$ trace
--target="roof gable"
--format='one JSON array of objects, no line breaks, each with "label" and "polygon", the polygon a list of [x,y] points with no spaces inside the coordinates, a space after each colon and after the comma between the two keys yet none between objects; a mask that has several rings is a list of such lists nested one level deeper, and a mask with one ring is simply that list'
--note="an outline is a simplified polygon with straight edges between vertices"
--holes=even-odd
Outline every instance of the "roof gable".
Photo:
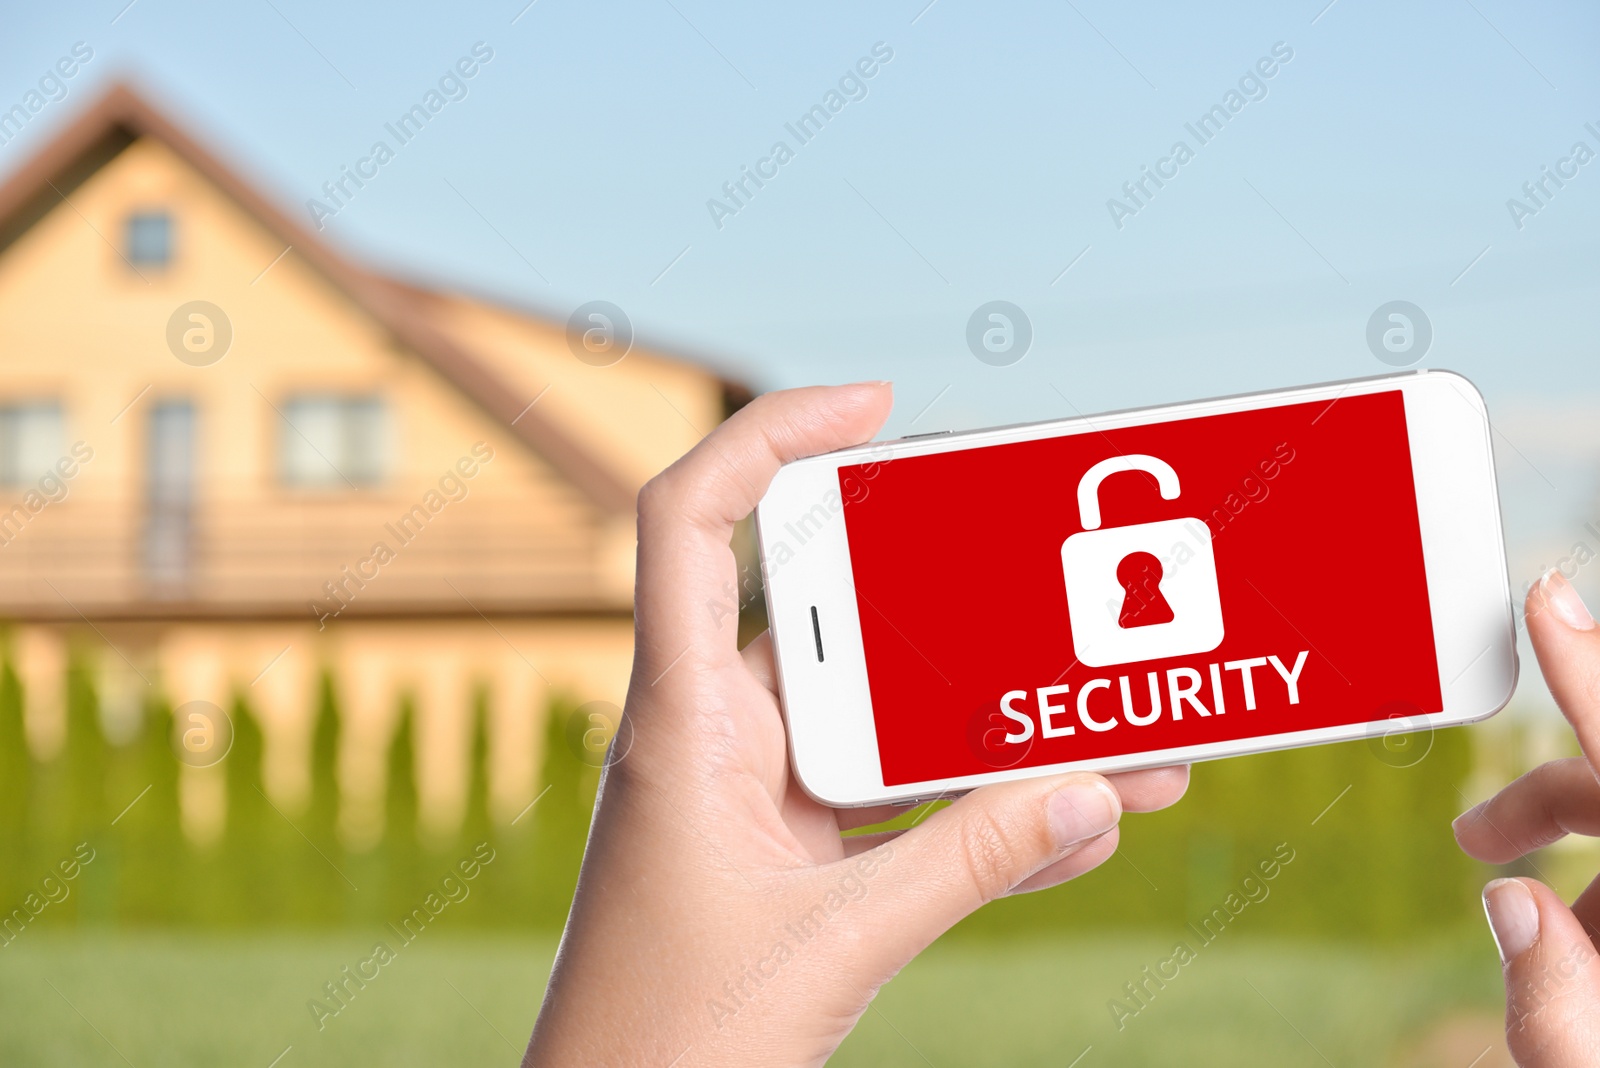
[{"label": "roof gable", "polygon": [[471,402],[545,460],[604,512],[620,513],[632,510],[633,492],[627,481],[560,427],[545,418],[484,361],[430,322],[418,302],[405,300],[404,290],[339,255],[312,231],[300,225],[126,85],[116,84],[0,186],[0,255],[77,188],[142,137],[158,140],[245,210],[378,324],[398,346],[414,353]]}]

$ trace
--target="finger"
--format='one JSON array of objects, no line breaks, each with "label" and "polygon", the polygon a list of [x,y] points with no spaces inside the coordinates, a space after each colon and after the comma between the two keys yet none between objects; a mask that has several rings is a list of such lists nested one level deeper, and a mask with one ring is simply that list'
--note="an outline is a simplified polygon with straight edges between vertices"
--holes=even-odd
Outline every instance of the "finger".
[{"label": "finger", "polygon": [[[1189,765],[1173,766],[1107,775],[1105,779],[1118,793],[1123,811],[1142,813],[1157,811],[1177,803],[1185,795],[1190,779]],[[916,805],[900,804],[836,810],[840,830],[851,830],[891,820],[903,815]]]},{"label": "finger", "polygon": [[[1118,793],[1123,811],[1145,813],[1170,807],[1185,795],[1190,779],[1189,765],[1179,766],[1106,775],[1105,779]],[[884,822],[901,816],[917,806],[914,802],[835,810],[840,830],[851,830]]]},{"label": "finger", "polygon": [[[1124,811],[1146,813],[1170,807],[1185,795],[1190,781],[1190,768],[1186,765],[1111,774],[1106,777],[1120,797]],[[776,669],[770,631],[764,631],[750,642],[741,653],[745,665],[762,685],[777,695]],[[841,809],[836,813],[840,830],[849,830],[886,821],[904,813],[909,805],[885,805],[854,809]]]},{"label": "finger", "polygon": [[1506,1031],[1508,1045],[1516,1062],[1524,1068],[1576,1068],[1600,1062],[1600,957],[1577,919],[1551,890],[1532,879],[1498,879],[1485,886],[1484,906],[1503,965],[1507,1000]]},{"label": "finger", "polygon": [[1600,785],[1587,761],[1580,757],[1546,763],[1520,777],[1493,797],[1462,814],[1452,825],[1459,845],[1472,857],[1493,864],[1504,864],[1573,833],[1588,836],[1600,836]]},{"label": "finger", "polygon": [[1597,876],[1571,905],[1572,911],[1589,935],[1591,942],[1600,946],[1600,876]]},{"label": "finger", "polygon": [[[1186,793],[1190,779],[1189,765],[1171,766],[1106,775],[1106,779],[1119,794],[1124,811],[1143,813],[1157,811],[1177,803]],[[746,666],[761,683],[776,694],[777,685],[770,631],[764,631],[749,643],[741,653]],[[837,810],[838,823],[841,830],[849,830],[886,821],[904,813],[909,805],[885,805],[862,808]]]},{"label": "finger", "polygon": [[1186,764],[1172,767],[1150,769],[1106,775],[1106,779],[1119,794],[1124,811],[1141,813],[1157,811],[1173,805],[1185,795],[1190,781],[1190,769]]},{"label": "finger", "polygon": [[1050,888],[1077,877],[1097,867],[1115,853],[1120,839],[1120,826],[1114,828],[1086,844],[1082,848],[1068,856],[1047,866],[1025,880],[1012,890],[1012,895],[1027,893]]},{"label": "finger", "polygon": [[774,652],[769,631],[763,631],[740,652],[746,667],[762,686],[777,697],[778,691]]},{"label": "finger", "polygon": [[726,662],[736,648],[737,596],[734,559],[729,545],[735,523],[751,512],[784,462],[865,442],[884,424],[892,402],[888,383],[867,383],[848,386],[798,389],[762,395],[728,419],[689,452],[645,486],[639,498],[636,618],[641,658],[650,677],[689,650],[698,650],[703,662]]},{"label": "finger", "polygon": [[918,806],[914,804],[892,804],[835,810],[837,825],[841,831],[848,831],[883,823],[904,815]]},{"label": "finger", "polygon": [[881,848],[887,853],[875,877],[869,907],[873,936],[862,944],[859,961],[867,976],[891,974],[955,923],[985,903],[1008,894],[1038,872],[1089,845],[1115,826],[1121,814],[1120,799],[1103,777],[1085,773],[991,785],[975,790]]},{"label": "finger", "polygon": [[872,850],[885,843],[894,841],[904,834],[903,829],[849,836],[842,839],[844,853],[844,857],[853,857]]},{"label": "finger", "polygon": [[[845,831],[885,822],[904,814],[913,806],[909,804],[885,805],[833,810],[811,801],[792,782],[790,791],[786,796],[785,817],[788,821],[792,815],[812,821],[822,822],[832,816],[834,830]],[[764,631],[749,643],[741,653],[745,666],[758,681],[776,696],[777,692],[776,673],[770,631]],[[802,806],[819,810],[802,814],[797,810]],[[794,808],[787,803],[792,800]]]},{"label": "finger", "polygon": [[1525,609],[1530,637],[1545,680],[1559,707],[1572,725],[1591,767],[1600,768],[1600,630],[1576,591],[1557,569],[1550,569],[1527,595]]}]

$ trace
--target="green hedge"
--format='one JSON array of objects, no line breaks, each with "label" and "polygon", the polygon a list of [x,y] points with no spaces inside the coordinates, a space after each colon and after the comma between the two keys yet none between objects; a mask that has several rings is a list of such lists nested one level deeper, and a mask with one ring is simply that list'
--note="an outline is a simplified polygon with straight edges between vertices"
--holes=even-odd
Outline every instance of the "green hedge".
[{"label": "green hedge", "polygon": [[[6,939],[25,926],[320,927],[397,922],[442,889],[467,857],[494,855],[436,919],[452,927],[556,929],[563,922],[576,879],[599,774],[573,737],[574,703],[558,699],[546,723],[538,803],[512,826],[499,826],[489,817],[487,699],[476,696],[465,816],[458,832],[442,843],[419,834],[413,707],[406,701],[389,752],[384,834],[373,848],[354,852],[340,842],[337,767],[340,717],[330,679],[322,682],[313,739],[309,799],[293,812],[269,799],[262,780],[262,732],[246,699],[230,708],[236,737],[223,768],[228,816],[220,842],[197,848],[181,831],[171,709],[159,703],[147,706],[138,736],[117,747],[105,740],[90,676],[76,660],[69,669],[65,744],[52,762],[36,762],[24,742],[21,687],[12,668],[0,674],[0,909],[13,920]],[[1445,731],[1405,753],[1362,742],[1197,765],[1187,800],[1167,812],[1126,817],[1119,854],[1097,871],[1064,887],[997,903],[961,925],[959,935],[988,937],[1013,932],[1131,928],[1179,933],[1223,907],[1229,930],[1392,941],[1454,925],[1473,910],[1484,873],[1455,848],[1448,822],[1465,804],[1458,788],[1469,772],[1470,742],[1462,731]],[[82,846],[93,852],[68,880],[60,872]],[[1294,856],[1267,881],[1259,868],[1286,851]]]}]

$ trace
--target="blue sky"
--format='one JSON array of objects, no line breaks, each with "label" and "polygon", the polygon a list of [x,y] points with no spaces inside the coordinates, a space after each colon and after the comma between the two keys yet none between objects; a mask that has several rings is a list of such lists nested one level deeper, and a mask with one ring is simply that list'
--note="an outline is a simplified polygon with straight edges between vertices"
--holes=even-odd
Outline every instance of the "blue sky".
[{"label": "blue sky", "polygon": [[[894,378],[900,403],[890,432],[1020,421],[1385,372],[1364,341],[1373,309],[1400,298],[1424,308],[1435,336],[1421,365],[1458,369],[1481,384],[1497,417],[1515,579],[1581,535],[1581,519],[1599,516],[1600,406],[1600,159],[1587,163],[1518,230],[1505,203],[1583,142],[1600,149],[1600,9],[1575,2],[1524,7],[1501,0],[1439,0],[1399,6],[1359,0],[1201,5],[952,0],[759,6],[696,0],[327,5],[301,0],[244,0],[228,6],[164,0],[110,1],[9,11],[0,49],[0,100],[9,106],[80,39],[96,56],[21,137],[0,147],[0,172],[9,172],[108,77],[130,76],[272,195],[299,211],[481,40],[495,53],[446,108],[338,213],[323,233],[346,250],[405,274],[480,288],[561,317],[594,298],[621,305],[644,340],[708,359],[758,386]],[[1119,230],[1106,204],[1186,133],[1279,43],[1293,58]],[[964,340],[972,310],[993,299],[1016,303],[1032,321],[1033,345],[1021,362],[999,368],[976,360]],[[881,42],[894,53],[819,135],[802,146],[785,130]],[[795,155],[719,230],[706,204],[782,137]]]}]

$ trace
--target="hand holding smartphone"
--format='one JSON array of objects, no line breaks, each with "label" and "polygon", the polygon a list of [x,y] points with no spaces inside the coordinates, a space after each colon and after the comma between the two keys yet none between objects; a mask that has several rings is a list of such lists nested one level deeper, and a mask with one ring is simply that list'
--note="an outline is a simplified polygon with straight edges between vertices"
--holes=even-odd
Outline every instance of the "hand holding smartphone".
[{"label": "hand holding smartphone", "polygon": [[768,605],[796,777],[815,799],[842,807],[930,797],[1009,779],[1070,770],[1116,771],[1471,722],[1503,708],[1516,682],[1515,642],[1486,410],[1472,384],[1449,372],[1421,372],[1071,420],[876,443],[787,464],[756,510]]}]

